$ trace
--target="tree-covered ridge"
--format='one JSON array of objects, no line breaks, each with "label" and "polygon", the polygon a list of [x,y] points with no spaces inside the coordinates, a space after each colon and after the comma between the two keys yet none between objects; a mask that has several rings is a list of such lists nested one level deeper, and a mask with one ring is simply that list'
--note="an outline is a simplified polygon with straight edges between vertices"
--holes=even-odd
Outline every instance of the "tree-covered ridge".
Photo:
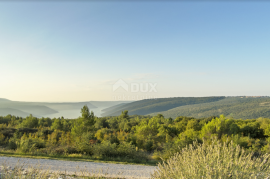
[{"label": "tree-covered ridge", "polygon": [[190,105],[178,107],[166,111],[155,113],[148,114],[154,116],[158,114],[162,114],[166,117],[170,117],[175,118],[178,116],[186,116],[198,118],[206,117],[211,116],[218,116],[222,114],[226,116],[230,116],[239,119],[253,119],[257,118],[262,117],[270,118],[270,97],[258,98],[249,98],[233,97],[229,97],[218,101],[207,103]]},{"label": "tree-covered ridge", "polygon": [[165,111],[176,107],[188,105],[195,104],[207,103],[221,100],[225,98],[226,97],[177,97],[173,98],[166,98],[148,99],[137,101],[109,109],[103,111],[106,111],[101,115],[104,116],[116,116],[120,115],[122,111],[128,110],[131,115],[144,115],[152,113],[157,112]]},{"label": "tree-covered ridge", "polygon": [[183,147],[196,141],[200,142],[204,139],[209,141],[214,136],[222,141],[227,140],[231,140],[250,151],[261,152],[270,152],[270,118],[265,118],[251,119],[247,120],[228,118],[223,116],[218,117],[198,118],[180,116],[174,119],[170,118],[165,118],[160,114],[153,117],[149,116],[129,116],[128,111],[123,111],[118,117],[95,117],[88,107],[84,106],[81,110],[81,117],[73,120],[69,120],[62,118],[55,119],[45,118],[36,118],[31,115],[25,118],[8,115],[4,117],[0,117],[0,145],[3,150],[11,150],[22,153],[54,155],[65,155],[69,156],[75,154],[100,158],[119,158],[140,162],[152,159],[168,158]]}]

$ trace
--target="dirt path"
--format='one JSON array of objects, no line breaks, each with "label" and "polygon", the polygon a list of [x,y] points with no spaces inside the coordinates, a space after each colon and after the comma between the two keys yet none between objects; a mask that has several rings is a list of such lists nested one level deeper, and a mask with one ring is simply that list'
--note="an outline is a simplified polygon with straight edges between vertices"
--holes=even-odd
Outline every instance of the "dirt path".
[{"label": "dirt path", "polygon": [[0,157],[0,165],[4,165],[14,167],[17,165],[22,165],[26,166],[39,167],[43,170],[49,170],[54,172],[58,172],[71,174],[80,174],[80,172],[95,174],[102,174],[106,176],[126,178],[150,178],[151,175],[157,167],[153,166],[133,165],[123,164],[101,163],[93,162],[71,161],[52,160],[48,159],[33,159],[27,158],[7,157]]}]

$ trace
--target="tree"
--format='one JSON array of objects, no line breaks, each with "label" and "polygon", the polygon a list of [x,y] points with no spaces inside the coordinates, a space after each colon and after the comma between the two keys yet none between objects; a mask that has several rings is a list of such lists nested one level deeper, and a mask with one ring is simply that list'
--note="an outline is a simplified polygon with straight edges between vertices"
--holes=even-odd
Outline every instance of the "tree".
[{"label": "tree", "polygon": [[23,127],[33,128],[38,127],[38,122],[39,122],[37,118],[32,116],[32,114],[31,114],[27,117],[26,118],[21,124],[22,128]]},{"label": "tree", "polygon": [[87,105],[84,105],[82,109],[81,110],[82,118],[86,125],[90,126],[94,125],[95,121],[95,117],[93,111],[91,111],[91,114]]},{"label": "tree", "polygon": [[129,120],[129,118],[128,111],[126,110],[124,111],[122,111],[121,116],[120,114],[119,119],[125,119]]},{"label": "tree", "polygon": [[63,126],[61,121],[59,119],[55,119],[53,123],[52,124],[51,129],[56,130],[63,130]]},{"label": "tree", "polygon": [[81,110],[82,117],[79,118],[75,121],[71,130],[71,134],[75,137],[76,136],[82,136],[83,133],[90,131],[94,129],[95,119],[94,113],[92,112],[90,113],[87,105],[84,105],[82,109]]}]

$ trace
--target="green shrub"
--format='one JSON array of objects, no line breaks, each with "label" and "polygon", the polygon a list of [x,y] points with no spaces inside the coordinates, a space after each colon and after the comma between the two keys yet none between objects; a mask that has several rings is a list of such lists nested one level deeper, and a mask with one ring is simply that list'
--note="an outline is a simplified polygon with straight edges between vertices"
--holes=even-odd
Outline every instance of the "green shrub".
[{"label": "green shrub", "polygon": [[29,116],[24,119],[26,120],[22,120],[24,121],[20,124],[22,126],[20,127],[33,128],[38,127],[38,122],[39,122],[37,118],[33,116],[32,115],[31,113]]},{"label": "green shrub", "polygon": [[19,150],[24,153],[33,152],[35,152],[36,149],[43,148],[45,147],[45,142],[38,138],[22,138],[20,141],[19,146]]},{"label": "green shrub", "polygon": [[41,148],[37,150],[37,154],[41,154],[54,155],[66,155],[76,153],[78,153],[78,151],[74,146],[70,146],[66,145],[67,146],[52,146],[44,148]]},{"label": "green shrub", "polygon": [[117,145],[116,143],[112,144],[111,145],[110,141],[104,141],[100,144],[98,144],[93,146],[93,150],[94,156],[99,157],[117,157]]},{"label": "green shrub", "polygon": [[202,145],[195,142],[191,145],[190,145],[182,149],[181,152],[177,153],[172,157],[170,159],[159,164],[158,169],[152,176],[152,178],[159,179],[165,179],[169,178],[172,179],[181,178],[185,179],[190,178],[219,179],[223,179],[232,178],[236,179],[249,178],[254,178],[258,179],[263,178],[267,178],[270,174],[270,154],[265,154],[258,157],[254,157],[254,153],[248,152],[246,151],[238,145],[235,145],[233,142],[229,143],[222,143],[215,138],[209,145],[205,140]]},{"label": "green shrub", "polygon": [[141,151],[137,151],[135,146],[130,143],[124,142],[123,142],[118,145],[115,143],[110,143],[110,141],[104,141],[100,144],[97,144],[93,145],[93,150],[95,158],[96,157],[104,157],[117,158],[117,157],[129,159],[138,159],[142,160],[143,159],[147,159],[148,157],[145,153]]},{"label": "green shrub", "polygon": [[18,149],[17,148],[17,143],[16,145],[17,142],[15,138],[10,138],[8,144],[8,148],[14,150]]},{"label": "green shrub", "polygon": [[145,153],[139,150],[136,150],[136,147],[130,143],[124,142],[123,142],[119,144],[117,150],[117,154],[118,156],[130,159],[138,159],[142,160],[143,159],[147,159],[148,157]]},{"label": "green shrub", "polygon": [[6,142],[5,137],[1,132],[0,134],[0,145],[5,144],[5,140]]},{"label": "green shrub", "polygon": [[181,149],[181,143],[180,145],[176,145],[176,144],[172,142],[167,142],[169,143],[165,143],[163,147],[163,150],[159,151],[160,150],[156,150],[153,154],[152,158],[156,160],[166,160],[168,159],[176,153],[180,151]]}]

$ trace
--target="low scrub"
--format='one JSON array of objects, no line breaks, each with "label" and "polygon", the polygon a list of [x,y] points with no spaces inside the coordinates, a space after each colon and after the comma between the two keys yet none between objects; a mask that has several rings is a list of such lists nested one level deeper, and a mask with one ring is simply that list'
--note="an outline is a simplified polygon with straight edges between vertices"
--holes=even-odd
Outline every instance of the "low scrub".
[{"label": "low scrub", "polygon": [[258,156],[255,156],[254,153],[246,151],[238,145],[236,145],[232,142],[228,143],[227,141],[223,143],[216,139],[213,139],[210,144],[207,141],[203,141],[203,145],[196,142],[182,149],[181,152],[177,153],[172,157],[170,159],[159,164],[158,169],[152,176],[152,178],[159,179],[177,179],[181,178],[185,179],[190,178],[219,179],[232,179],[254,178],[258,179],[269,178],[270,174],[270,155],[266,154]]}]

